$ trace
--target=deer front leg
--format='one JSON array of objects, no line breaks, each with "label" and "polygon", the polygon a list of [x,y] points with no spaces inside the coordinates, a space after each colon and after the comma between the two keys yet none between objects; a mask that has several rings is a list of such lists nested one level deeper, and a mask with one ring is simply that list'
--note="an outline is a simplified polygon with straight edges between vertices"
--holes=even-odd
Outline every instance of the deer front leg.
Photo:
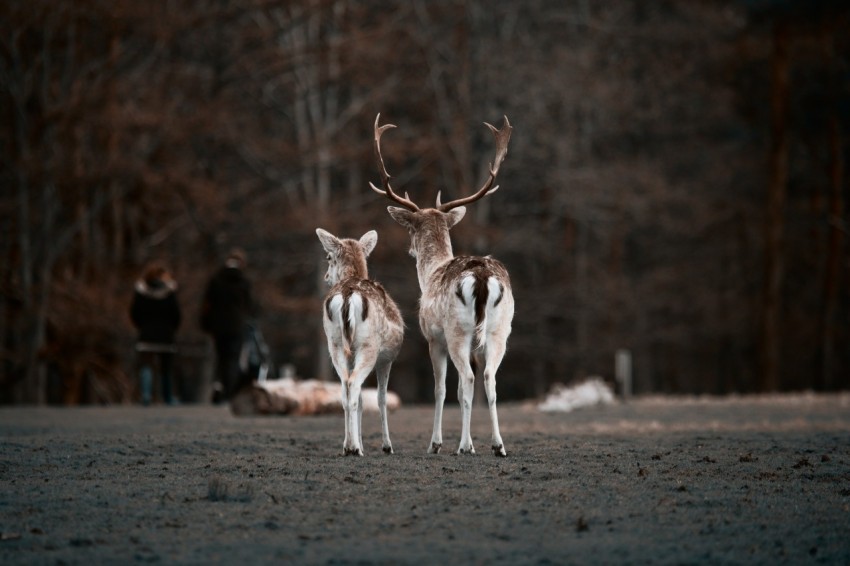
[{"label": "deer front leg", "polygon": [[389,376],[392,362],[386,362],[377,364],[376,370],[377,382],[378,386],[377,393],[378,405],[380,414],[382,430],[382,448],[384,453],[389,454],[393,454],[392,444],[391,444],[388,426],[387,407],[387,392]]},{"label": "deer front leg", "polygon": [[433,454],[439,453],[442,447],[442,416],[446,392],[446,385],[447,354],[444,347],[433,340],[429,345],[429,350],[434,373],[435,387],[434,391],[435,395],[435,409],[434,422],[432,436],[430,445],[427,452]]}]

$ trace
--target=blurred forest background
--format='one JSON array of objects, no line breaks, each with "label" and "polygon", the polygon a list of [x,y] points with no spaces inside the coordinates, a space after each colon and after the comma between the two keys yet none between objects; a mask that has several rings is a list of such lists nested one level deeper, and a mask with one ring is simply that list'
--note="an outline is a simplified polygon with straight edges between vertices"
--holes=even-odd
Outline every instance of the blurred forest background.
[{"label": "blurred forest background", "polygon": [[540,396],[551,384],[597,374],[612,378],[616,349],[632,351],[635,392],[721,393],[850,387],[850,262],[847,243],[848,149],[850,145],[850,3],[824,0],[709,0],[692,2],[624,0],[435,1],[269,0],[5,0],[0,7],[0,338],[0,401],[76,403],[128,401],[133,391],[133,331],[128,316],[133,284],[148,260],[162,259],[180,282],[182,379],[195,380],[207,345],[196,320],[205,282],[231,246],[244,247],[262,312],[259,322],[277,364],[293,363],[301,376],[331,378],[320,319],[325,263],[314,230],[318,225],[340,236],[358,237],[373,227],[380,233],[369,271],[400,303],[409,331],[389,384],[406,402],[434,399],[431,367],[417,321],[418,286],[406,232],[388,217],[385,200],[368,189],[368,181],[379,182],[371,144],[374,115],[400,126],[384,137],[384,155],[396,189],[422,204],[464,196],[480,186],[493,155],[492,137],[482,122],[499,123],[506,114],[515,128],[496,194],[474,204],[452,234],[456,253],[491,254],[504,262],[512,274],[517,308],[509,349],[498,378],[500,400]]}]

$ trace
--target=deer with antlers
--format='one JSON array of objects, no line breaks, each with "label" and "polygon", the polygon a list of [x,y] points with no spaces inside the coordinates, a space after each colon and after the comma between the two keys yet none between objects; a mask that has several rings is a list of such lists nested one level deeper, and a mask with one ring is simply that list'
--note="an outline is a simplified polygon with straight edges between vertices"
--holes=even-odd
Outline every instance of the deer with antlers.
[{"label": "deer with antlers", "polygon": [[505,353],[514,311],[514,304],[508,272],[501,263],[490,257],[454,256],[449,231],[465,216],[465,206],[497,190],[493,183],[506,155],[512,128],[506,116],[501,130],[485,123],[496,138],[496,157],[490,165],[489,177],[482,187],[473,195],[442,204],[438,192],[435,208],[419,208],[406,193],[403,198],[393,191],[381,152],[380,139],[385,130],[396,127],[390,123],[379,127],[380,113],[374,124],[374,149],[383,189],[369,183],[373,190],[402,207],[390,206],[388,210],[393,219],[409,231],[411,243],[410,254],[415,258],[421,292],[419,318],[421,331],[428,342],[435,380],[435,417],[429,453],[438,453],[442,446],[442,414],[446,391],[447,355],[458,371],[458,398],[462,412],[462,428],[458,454],[471,454],[475,452],[470,431],[471,412],[476,374],[482,372],[492,426],[491,447],[496,456],[507,456],[499,429],[496,402],[496,373]]},{"label": "deer with antlers", "polygon": [[384,453],[393,454],[388,427],[386,398],[390,369],[402,345],[404,324],[398,307],[380,284],[368,278],[366,259],[377,243],[377,233],[372,229],[358,240],[338,238],[318,227],[316,232],[327,254],[328,268],[325,279],[331,288],[323,303],[323,326],[327,338],[330,357],[342,384],[342,400],[345,416],[345,436],[343,450],[345,455],[363,456],[362,429],[362,385],[374,367],[378,385],[378,403],[382,429],[382,445]]}]

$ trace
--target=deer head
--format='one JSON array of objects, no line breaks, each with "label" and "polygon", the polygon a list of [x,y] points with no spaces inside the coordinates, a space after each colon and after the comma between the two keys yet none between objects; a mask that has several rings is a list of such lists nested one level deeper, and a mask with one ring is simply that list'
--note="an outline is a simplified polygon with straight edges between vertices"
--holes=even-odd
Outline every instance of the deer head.
[{"label": "deer head", "polygon": [[366,259],[376,246],[378,236],[376,231],[371,230],[365,234],[358,240],[339,238],[320,228],[316,228],[316,232],[324,249],[327,253],[328,269],[324,278],[327,283],[332,286],[342,280],[353,277],[365,279],[368,275]]}]

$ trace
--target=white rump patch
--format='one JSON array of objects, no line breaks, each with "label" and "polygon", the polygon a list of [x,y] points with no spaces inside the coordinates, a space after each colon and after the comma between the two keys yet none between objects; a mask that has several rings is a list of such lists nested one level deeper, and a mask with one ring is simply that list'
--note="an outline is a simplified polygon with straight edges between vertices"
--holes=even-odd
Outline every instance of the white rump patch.
[{"label": "white rump patch", "polygon": [[349,314],[348,323],[353,335],[354,330],[360,322],[362,318],[363,306],[363,301],[362,296],[358,293],[352,293],[349,299]]},{"label": "white rump patch", "polygon": [[488,288],[488,306],[494,305],[496,301],[501,299],[503,291],[500,286],[499,282],[496,278],[491,276],[488,280],[487,284]]},{"label": "white rump patch", "polygon": [[467,307],[474,307],[474,294],[473,290],[475,285],[475,280],[474,276],[469,274],[464,276],[460,284],[461,292]]},{"label": "white rump patch", "polygon": [[330,299],[329,309],[332,315],[330,319],[336,321],[340,320],[342,311],[343,303],[343,298],[341,294],[336,294]]}]

